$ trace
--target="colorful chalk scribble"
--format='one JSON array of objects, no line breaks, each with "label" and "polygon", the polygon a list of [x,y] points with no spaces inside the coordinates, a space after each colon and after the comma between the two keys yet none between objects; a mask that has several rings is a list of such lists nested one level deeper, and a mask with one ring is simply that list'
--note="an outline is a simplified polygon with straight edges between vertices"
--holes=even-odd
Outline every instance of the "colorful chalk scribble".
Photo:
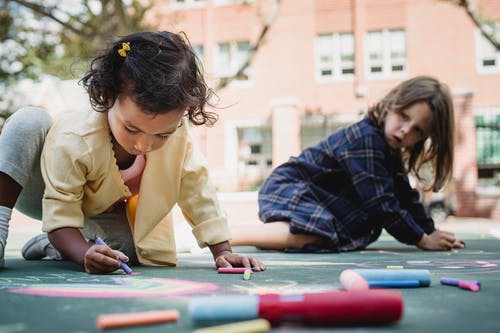
[{"label": "colorful chalk scribble", "polygon": [[[401,265],[405,268],[410,269],[428,269],[435,274],[450,273],[454,272],[463,274],[472,273],[495,272],[500,271],[500,260],[469,260],[457,259],[453,260],[434,259],[430,260],[409,260],[403,261],[399,260],[391,261],[384,261],[383,265]],[[356,265],[361,268],[384,268],[379,261],[375,261],[371,262],[366,262]]]},{"label": "colorful chalk scribble", "polygon": [[421,260],[406,260],[398,259],[396,260],[382,260],[358,262],[320,262],[298,261],[268,260],[265,262],[269,266],[307,266],[309,270],[323,270],[325,267],[332,266],[354,268],[385,268],[388,266],[399,266],[408,269],[428,269],[433,273],[451,273],[449,272],[466,273],[500,272],[500,260],[478,260],[456,259],[443,259]]},{"label": "colorful chalk scribble", "polygon": [[85,283],[63,284],[33,284],[26,287],[9,289],[10,292],[23,294],[49,296],[55,297],[102,298],[139,298],[148,297],[177,296],[197,293],[211,291],[217,289],[217,285],[212,283],[200,282],[176,279],[162,278],[143,279],[132,277],[122,278],[116,277],[112,279],[116,284],[95,284]]},{"label": "colorful chalk scribble", "polygon": [[[0,277],[0,289],[7,289],[13,293],[58,297],[87,298],[139,298],[188,295],[207,293],[220,288],[214,283],[166,278],[145,278],[138,276],[90,276],[86,274],[77,275],[57,274],[48,274],[41,277],[33,276],[26,276],[14,278]],[[323,262],[276,260],[271,259],[266,261],[267,267],[294,266],[307,267],[309,272],[328,270],[332,267],[341,268],[384,268],[395,265],[405,268],[429,269],[432,274],[457,273],[466,274],[500,272],[500,260],[480,260],[458,259],[450,259],[412,260],[397,259],[356,262]],[[302,284],[297,281],[289,280],[274,281],[273,279],[257,280],[253,280],[222,287],[235,292],[253,294],[276,292],[282,293],[317,292],[331,289],[336,287],[330,283],[324,283]]]}]

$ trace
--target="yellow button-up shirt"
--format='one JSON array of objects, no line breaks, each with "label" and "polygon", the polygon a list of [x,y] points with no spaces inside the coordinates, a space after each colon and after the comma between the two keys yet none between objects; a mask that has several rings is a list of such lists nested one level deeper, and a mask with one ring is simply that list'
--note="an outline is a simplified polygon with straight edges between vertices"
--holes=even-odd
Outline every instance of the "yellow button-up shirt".
[{"label": "yellow button-up shirt", "polygon": [[[186,219],[193,228],[193,233],[200,247],[230,240],[230,234],[226,219],[220,208],[215,188],[209,177],[206,162],[194,145],[186,121],[167,141],[160,149],[147,153],[147,163],[142,177],[135,217],[135,222],[129,217],[139,262],[146,264],[176,265],[177,260],[172,217],[171,211],[175,204],[179,205]],[[64,227],[83,228],[85,217],[95,216],[101,213],[122,197],[129,197],[131,193],[123,181],[118,168],[112,147],[111,137],[106,113],[91,111],[84,113],[73,113],[65,114],[55,121],[46,138],[41,159],[41,168],[46,187],[43,200],[43,231],[48,232]]]}]

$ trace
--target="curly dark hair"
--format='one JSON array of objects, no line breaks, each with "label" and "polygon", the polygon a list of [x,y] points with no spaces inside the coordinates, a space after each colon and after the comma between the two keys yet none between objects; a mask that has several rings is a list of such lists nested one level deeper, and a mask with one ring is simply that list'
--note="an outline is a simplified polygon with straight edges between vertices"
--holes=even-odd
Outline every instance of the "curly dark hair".
[{"label": "curly dark hair", "polygon": [[[89,69],[80,81],[88,93],[93,109],[99,112],[104,112],[110,109],[120,94],[126,94],[145,112],[155,114],[166,113],[170,111],[182,109],[186,110],[186,116],[193,125],[213,125],[217,119],[217,114],[204,110],[207,105],[213,106],[209,101],[215,94],[207,85],[200,68],[201,65],[184,33],[176,34],[171,32],[163,31],[161,32],[139,32],[123,37],[112,43],[96,57],[91,61]],[[130,49],[124,56],[118,53],[124,43],[129,43]]]}]

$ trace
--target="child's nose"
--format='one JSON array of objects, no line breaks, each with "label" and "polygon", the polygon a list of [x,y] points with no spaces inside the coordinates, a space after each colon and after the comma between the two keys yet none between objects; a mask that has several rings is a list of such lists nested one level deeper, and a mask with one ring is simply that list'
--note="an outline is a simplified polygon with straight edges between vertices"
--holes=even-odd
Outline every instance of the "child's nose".
[{"label": "child's nose", "polygon": [[152,140],[150,136],[146,134],[142,134],[138,139],[135,144],[134,148],[142,153],[145,153],[150,151],[152,147]]},{"label": "child's nose", "polygon": [[401,131],[403,135],[405,135],[409,132],[410,128],[410,126],[408,125],[402,125],[401,127]]}]

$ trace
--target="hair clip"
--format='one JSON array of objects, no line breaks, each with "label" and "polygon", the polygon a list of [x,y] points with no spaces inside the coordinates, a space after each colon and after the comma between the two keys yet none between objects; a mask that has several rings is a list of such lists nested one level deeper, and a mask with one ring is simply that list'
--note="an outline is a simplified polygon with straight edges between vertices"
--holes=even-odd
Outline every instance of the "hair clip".
[{"label": "hair clip", "polygon": [[131,50],[130,46],[130,42],[126,42],[122,43],[122,48],[118,49],[118,54],[123,57],[125,57],[127,56],[127,52]]}]

